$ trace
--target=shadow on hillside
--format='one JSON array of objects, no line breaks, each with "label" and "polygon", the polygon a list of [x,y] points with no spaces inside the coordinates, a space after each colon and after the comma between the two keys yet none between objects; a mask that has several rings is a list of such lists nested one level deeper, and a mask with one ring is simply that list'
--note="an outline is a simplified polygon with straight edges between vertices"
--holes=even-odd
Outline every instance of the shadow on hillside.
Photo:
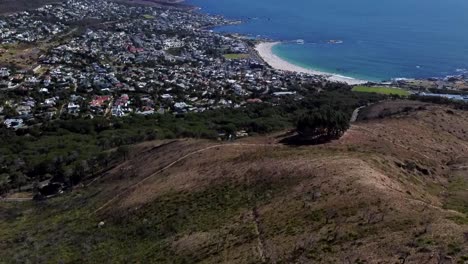
[{"label": "shadow on hillside", "polygon": [[301,146],[314,145],[318,145],[328,143],[332,141],[332,139],[328,137],[323,137],[325,136],[310,138],[312,137],[305,137],[301,135],[300,135],[293,131],[294,132],[289,132],[284,135],[277,137],[279,138],[283,137],[279,142],[279,143],[290,146]]}]

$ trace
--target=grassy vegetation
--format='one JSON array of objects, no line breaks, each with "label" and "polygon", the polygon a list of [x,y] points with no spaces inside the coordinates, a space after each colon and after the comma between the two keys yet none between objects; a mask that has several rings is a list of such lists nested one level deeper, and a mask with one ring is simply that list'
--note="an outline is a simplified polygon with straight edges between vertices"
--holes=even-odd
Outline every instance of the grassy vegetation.
[{"label": "grassy vegetation", "polygon": [[36,43],[32,44],[28,43],[10,44],[6,44],[0,45],[0,50],[3,52],[0,52],[0,65],[5,65],[9,67],[17,67],[25,69],[29,69],[33,66],[37,64],[37,59],[44,53],[52,47],[54,47],[62,43],[67,43],[71,36],[77,32],[78,28],[77,26],[72,29],[64,33],[55,36],[51,39],[47,38],[46,40],[37,41]]},{"label": "grassy vegetation", "polygon": [[217,139],[220,133],[230,134],[240,130],[245,130],[251,134],[262,134],[294,127],[296,120],[302,113],[316,109],[326,105],[349,115],[356,107],[382,98],[371,94],[356,94],[346,90],[338,90],[311,95],[308,100],[300,101],[286,101],[279,105],[273,106],[269,104],[252,104],[244,108],[234,109],[221,109],[199,113],[191,113],[176,116],[172,114],[145,116],[132,116],[114,119],[96,118],[89,120],[73,118],[46,123],[41,127],[32,127],[14,132],[3,128],[0,132],[0,162],[4,165],[0,170],[0,193],[12,188],[16,188],[29,182],[40,181],[51,178],[56,181],[72,184],[80,181],[85,172],[98,170],[111,159],[116,157],[111,155],[106,151],[125,145],[133,144],[147,140],[181,138],[198,138]]},{"label": "grassy vegetation", "polygon": [[[96,219],[92,216],[88,216],[88,211],[85,205],[86,198],[82,197],[83,193],[77,191],[72,196],[60,197],[56,199],[40,203],[24,203],[18,204],[4,203],[0,204],[0,213],[3,220],[0,224],[2,241],[6,243],[15,243],[15,250],[10,250],[2,243],[0,256],[2,260],[8,260],[12,262],[35,263],[44,263],[46,259],[53,262],[61,261],[62,260],[68,263],[77,257],[73,256],[76,251],[75,247],[82,243],[76,243],[75,239],[84,239],[84,236],[88,233],[87,229],[94,229]],[[58,240],[65,238],[64,243],[53,244]],[[39,248],[53,248],[53,250],[39,250]]]},{"label": "grassy vegetation", "polygon": [[[52,199],[41,202],[13,204],[9,203],[0,203],[0,236],[4,243],[0,243],[0,259],[5,260],[14,260],[20,263],[110,263],[141,262],[146,263],[189,263],[201,259],[215,258],[228,248],[250,243],[256,239],[251,219],[238,220],[238,216],[248,214],[256,204],[261,204],[273,198],[272,194],[279,193],[284,186],[280,184],[274,185],[270,182],[259,182],[253,186],[226,182],[206,190],[187,192],[170,193],[133,212],[114,212],[110,215],[97,215],[92,213],[96,206],[105,202],[101,190],[83,189]],[[189,237],[193,234],[214,234],[206,239],[207,246],[197,251],[188,251],[183,254],[174,252],[173,243],[185,236]],[[229,241],[223,241],[223,236],[233,236]],[[98,228],[99,221],[105,221],[104,227]],[[199,241],[194,241],[193,247]]]},{"label": "grassy vegetation", "polygon": [[444,208],[454,210],[464,214],[464,216],[459,216],[451,218],[457,223],[460,224],[468,225],[468,180],[465,175],[454,175],[450,181],[448,187],[448,191],[445,200]]},{"label": "grassy vegetation", "polygon": [[[257,152],[250,152],[229,154],[217,148],[217,158],[212,167],[203,165],[213,162],[203,155],[192,156],[189,162],[183,162],[159,175],[155,182],[147,181],[144,188],[179,185],[178,172],[192,169],[201,173],[197,179],[202,185],[190,185],[183,189],[169,187],[139,203],[124,206],[136,197],[129,193],[97,213],[92,213],[122,190],[128,189],[131,181],[137,182],[146,175],[137,175],[130,179],[107,179],[85,188],[78,188],[61,196],[44,201],[27,203],[0,203],[0,259],[18,263],[221,263],[226,262],[261,263],[257,250],[259,238],[264,239],[266,255],[277,263],[295,263],[299,258],[305,262],[338,263],[342,253],[355,256],[350,263],[369,263],[366,253],[373,249],[381,250],[372,259],[388,256],[387,263],[397,263],[400,251],[417,251],[423,256],[415,255],[415,263],[439,250],[457,260],[463,259],[467,252],[458,236],[440,237],[430,229],[425,230],[426,221],[432,221],[430,214],[445,216],[442,211],[430,208],[412,213],[411,206],[408,212],[394,208],[393,200],[381,199],[377,193],[347,178],[346,171],[335,170],[328,162],[335,159],[335,164],[342,164],[336,158],[347,160],[354,155],[362,155],[369,158],[375,154],[371,148],[362,146],[368,152],[359,154],[347,153],[339,146],[331,144],[313,147],[279,148],[274,151],[259,148]],[[61,124],[58,130],[79,131],[90,136],[122,129],[131,135],[131,129],[145,124],[170,130],[171,123],[191,130],[205,126],[205,122],[219,125],[219,120],[229,120],[237,124],[266,115],[260,111],[262,107],[249,109],[249,116],[226,110],[222,117],[216,112],[178,117],[136,117],[120,123],[114,128],[101,131],[94,126],[89,132],[82,123],[72,127],[77,121]],[[461,191],[467,188],[463,178],[452,178],[449,191]],[[459,202],[467,197],[457,195],[450,208],[461,209]],[[135,155],[131,163],[140,166],[147,160]],[[459,224],[466,224],[466,217],[449,218]],[[161,156],[178,148],[157,149]],[[245,173],[237,174],[235,167],[245,168]],[[276,113],[275,118],[286,118],[282,111]],[[452,234],[451,225],[447,225],[447,235]],[[97,225],[102,221],[106,223],[101,228]],[[393,172],[382,167],[381,172]],[[156,164],[165,162],[155,159]],[[222,177],[213,177],[222,172]],[[273,110],[267,109],[271,116]]]},{"label": "grassy vegetation", "polygon": [[29,44],[20,44],[14,45],[9,44],[5,45],[1,45],[0,48],[3,52],[0,55],[1,65],[15,65],[21,67],[30,67],[33,63],[35,58],[37,58],[41,47],[41,45],[36,46]]},{"label": "grassy vegetation", "polygon": [[231,54],[223,54],[224,58],[229,59],[233,59],[231,60],[238,59],[244,59],[249,57],[249,54],[237,54],[233,53]]},{"label": "grassy vegetation", "polygon": [[[192,263],[202,261],[206,263],[221,263],[225,257],[234,252],[245,254],[243,263],[259,263],[258,254],[251,248],[256,248],[257,238],[252,212],[254,208],[264,206],[285,195],[289,189],[300,183],[301,177],[282,177],[275,179],[263,176],[266,171],[253,169],[248,171],[246,181],[228,180],[211,184],[208,188],[190,191],[169,192],[134,210],[119,210],[110,206],[110,211],[93,214],[94,210],[115,194],[113,189],[100,186],[79,189],[58,197],[40,202],[22,203],[0,203],[0,217],[5,220],[0,222],[0,236],[5,243],[0,243],[0,259],[23,263],[116,263],[140,262],[145,263]],[[298,235],[311,228],[317,229],[324,224],[324,212],[320,210],[305,210],[301,201],[288,201],[287,211],[262,213],[262,233],[269,237]],[[106,222],[102,228],[97,227],[100,221]],[[247,162],[255,161],[260,156]]]},{"label": "grassy vegetation", "polygon": [[402,89],[397,88],[385,87],[374,86],[370,87],[366,86],[356,86],[351,90],[356,92],[375,93],[389,95],[409,96],[411,94],[407,91]]}]

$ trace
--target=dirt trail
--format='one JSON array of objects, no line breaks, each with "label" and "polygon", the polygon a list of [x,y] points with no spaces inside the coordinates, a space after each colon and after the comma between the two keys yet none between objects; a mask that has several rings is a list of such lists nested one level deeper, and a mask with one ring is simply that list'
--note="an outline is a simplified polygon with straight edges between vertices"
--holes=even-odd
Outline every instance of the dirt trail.
[{"label": "dirt trail", "polygon": [[368,106],[362,106],[357,108],[353,111],[350,121],[350,123],[352,123],[356,122],[359,115],[360,110]]},{"label": "dirt trail", "polygon": [[251,211],[252,215],[254,226],[255,235],[257,236],[257,247],[258,253],[262,263],[266,263],[267,258],[266,258],[265,254],[264,245],[263,239],[262,239],[260,230],[259,225],[259,217],[257,208],[256,207]]},{"label": "dirt trail", "polygon": [[0,198],[0,201],[9,202],[20,202],[31,201],[34,199],[32,198]]},{"label": "dirt trail", "polygon": [[113,198],[108,201],[103,205],[94,211],[92,214],[96,213],[103,209],[113,202],[120,198],[131,190],[138,186],[149,179],[155,176],[172,167],[178,163],[196,154],[204,152],[213,149],[217,148],[230,147],[282,147],[285,145],[275,144],[260,144],[238,143],[232,143],[230,144],[220,144],[207,147],[189,153],[179,158],[157,171],[131,186],[124,190]]}]

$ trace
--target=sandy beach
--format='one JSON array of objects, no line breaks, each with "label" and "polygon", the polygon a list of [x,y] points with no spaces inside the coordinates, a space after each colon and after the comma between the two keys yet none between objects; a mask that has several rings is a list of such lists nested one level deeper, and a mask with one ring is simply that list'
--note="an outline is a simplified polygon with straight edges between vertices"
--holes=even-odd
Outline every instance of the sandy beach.
[{"label": "sandy beach", "polygon": [[260,56],[272,67],[279,70],[298,72],[305,73],[313,75],[322,75],[327,79],[331,81],[339,82],[343,82],[352,85],[366,83],[369,81],[354,79],[354,78],[322,72],[309,69],[298,66],[288,62],[275,55],[272,51],[272,48],[276,45],[281,43],[279,42],[262,42],[255,47]]}]

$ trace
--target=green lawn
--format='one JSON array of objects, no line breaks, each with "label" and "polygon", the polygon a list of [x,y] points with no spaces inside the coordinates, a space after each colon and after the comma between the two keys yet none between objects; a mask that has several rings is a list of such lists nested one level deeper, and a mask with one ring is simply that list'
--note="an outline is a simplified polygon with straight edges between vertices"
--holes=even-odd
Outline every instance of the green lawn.
[{"label": "green lawn", "polygon": [[400,89],[399,88],[383,87],[373,86],[375,87],[361,86],[355,86],[352,90],[352,91],[359,92],[376,93],[381,94],[385,94],[389,95],[392,94],[394,95],[407,96],[411,94],[406,90]]},{"label": "green lawn", "polygon": [[249,55],[247,54],[236,54],[232,53],[234,54],[224,54],[223,56],[227,59],[244,59],[249,57]]}]

